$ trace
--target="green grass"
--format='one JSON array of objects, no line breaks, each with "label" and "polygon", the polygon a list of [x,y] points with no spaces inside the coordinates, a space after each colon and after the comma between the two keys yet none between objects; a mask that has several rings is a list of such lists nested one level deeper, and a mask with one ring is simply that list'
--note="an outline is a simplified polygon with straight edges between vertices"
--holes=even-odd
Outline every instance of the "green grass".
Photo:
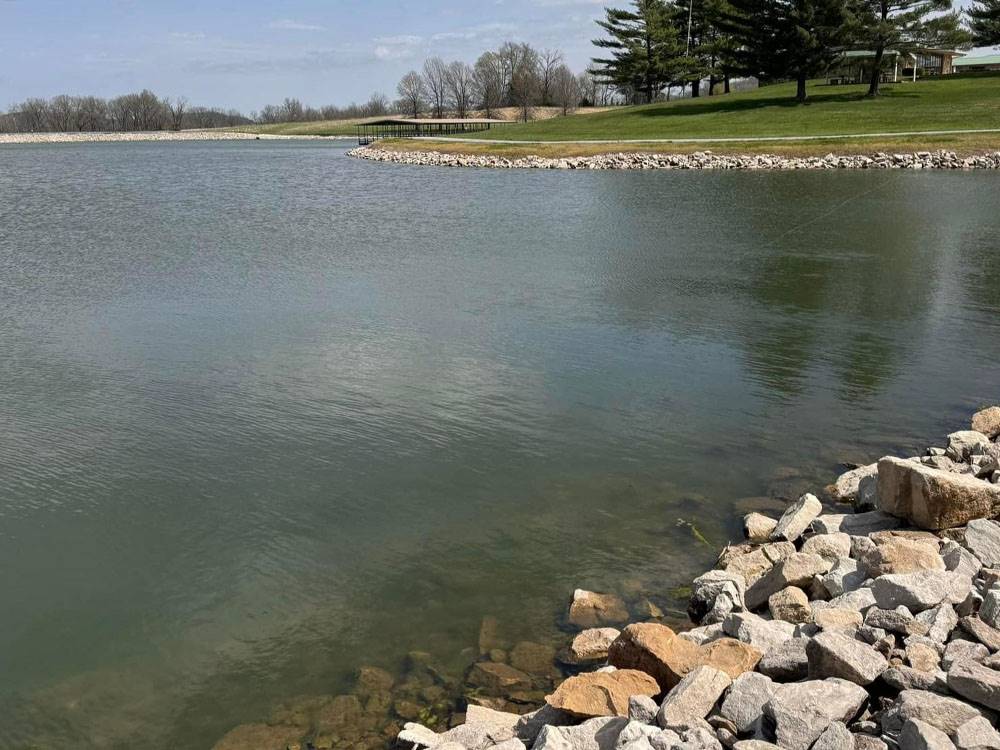
[{"label": "green grass", "polygon": [[1000,128],[1000,76],[953,76],[886,85],[880,98],[865,98],[865,85],[831,86],[815,81],[809,88],[809,102],[799,105],[794,99],[794,84],[778,84],[743,93],[624,108],[582,116],[572,116],[493,129],[488,137],[515,140],[588,140],[836,135],[853,133]]},{"label": "green grass", "polygon": [[234,131],[259,134],[301,136],[305,135],[320,136],[355,136],[355,125],[363,120],[349,119],[347,120],[334,120],[310,122],[296,122],[261,125],[250,125],[226,129]]}]

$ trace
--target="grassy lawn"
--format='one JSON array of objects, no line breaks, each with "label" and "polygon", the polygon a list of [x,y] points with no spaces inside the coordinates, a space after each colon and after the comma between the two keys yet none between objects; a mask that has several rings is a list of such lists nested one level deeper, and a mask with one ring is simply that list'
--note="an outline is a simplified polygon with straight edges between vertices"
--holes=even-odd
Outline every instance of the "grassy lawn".
[{"label": "grassy lawn", "polygon": [[294,123],[282,123],[263,125],[251,125],[225,129],[240,132],[274,135],[282,135],[349,136],[355,136],[355,125],[363,120],[350,119],[348,120],[335,120]]},{"label": "grassy lawn", "polygon": [[882,96],[872,99],[865,98],[865,85],[829,86],[817,81],[810,86],[808,103],[800,105],[793,100],[794,84],[778,84],[743,93],[642,106],[624,107],[583,117],[573,116],[496,128],[488,137],[516,140],[548,140],[635,139],[788,136],[964,129],[1000,128],[1000,75],[951,77],[885,85]]}]

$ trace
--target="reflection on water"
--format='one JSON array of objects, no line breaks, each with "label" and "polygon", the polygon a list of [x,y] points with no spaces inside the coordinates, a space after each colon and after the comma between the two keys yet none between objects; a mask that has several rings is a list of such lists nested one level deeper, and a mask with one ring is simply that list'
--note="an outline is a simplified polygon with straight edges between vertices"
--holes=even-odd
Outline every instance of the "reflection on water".
[{"label": "reflection on water", "polygon": [[330,143],[255,143],[11,146],[0,150],[0,626],[0,747],[206,746],[237,724],[261,720],[293,696],[339,694],[364,663],[402,674],[410,651],[423,649],[455,675],[476,655],[481,617],[496,615],[510,644],[525,639],[558,647],[565,596],[576,586],[622,592],[672,614],[683,604],[676,591],[715,557],[690,528],[718,546],[738,531],[735,514],[827,481],[838,464],[925,445],[1000,392],[1000,225],[995,174],[555,173],[419,169],[352,161]]}]

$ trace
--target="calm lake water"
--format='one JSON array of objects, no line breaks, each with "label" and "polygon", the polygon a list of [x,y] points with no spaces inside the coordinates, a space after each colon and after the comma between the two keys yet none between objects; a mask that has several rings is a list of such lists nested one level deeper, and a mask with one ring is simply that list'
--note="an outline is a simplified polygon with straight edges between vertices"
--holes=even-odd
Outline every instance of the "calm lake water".
[{"label": "calm lake water", "polygon": [[985,173],[569,173],[448,170],[375,164],[346,158],[343,146],[328,143],[231,142],[0,147],[0,748],[207,748],[236,724],[257,720],[290,695],[341,692],[362,663],[397,670],[413,648],[453,661],[476,642],[481,617],[495,614],[511,637],[560,642],[558,619],[574,586],[616,591],[640,585],[667,612],[684,607],[670,592],[715,560],[688,524],[716,546],[738,533],[738,513],[829,482],[841,463],[924,446],[963,424],[974,407],[1000,398],[1000,175]]}]

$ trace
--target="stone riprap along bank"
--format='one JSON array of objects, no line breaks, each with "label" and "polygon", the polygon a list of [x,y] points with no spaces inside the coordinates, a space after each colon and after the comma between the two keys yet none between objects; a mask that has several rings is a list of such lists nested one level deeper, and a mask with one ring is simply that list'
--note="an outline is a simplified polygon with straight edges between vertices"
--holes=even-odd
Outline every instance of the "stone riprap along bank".
[{"label": "stone riprap along bank", "polygon": [[567,619],[580,630],[566,650],[572,661],[592,666],[556,685],[540,709],[526,715],[470,704],[463,724],[441,733],[411,722],[398,734],[398,747],[443,750],[699,750],[786,748],[790,750],[1000,748],[996,711],[1000,711],[1000,523],[991,519],[1000,514],[1000,406],[977,412],[969,429],[948,436],[946,445],[912,458],[889,457],[844,474],[826,491],[834,500],[854,505],[851,513],[829,513],[816,496],[807,493],[776,519],[752,512],[744,520],[746,542],[726,547],[716,568],[694,580],[688,613],[696,626],[682,633],[654,621],[627,623],[630,613],[618,595],[575,591]]},{"label": "stone riprap along bank", "polygon": [[971,156],[960,156],[953,152],[944,151],[861,155],[828,155],[820,157],[793,157],[764,154],[730,155],[703,151],[687,154],[644,153],[640,152],[612,153],[589,156],[554,158],[531,156],[512,158],[488,155],[473,155],[428,151],[397,151],[380,148],[376,145],[351,149],[347,155],[378,162],[426,166],[520,169],[640,170],[657,169],[694,170],[794,170],[851,169],[883,170],[888,169],[946,169],[951,170],[1000,169],[1000,152]]}]

